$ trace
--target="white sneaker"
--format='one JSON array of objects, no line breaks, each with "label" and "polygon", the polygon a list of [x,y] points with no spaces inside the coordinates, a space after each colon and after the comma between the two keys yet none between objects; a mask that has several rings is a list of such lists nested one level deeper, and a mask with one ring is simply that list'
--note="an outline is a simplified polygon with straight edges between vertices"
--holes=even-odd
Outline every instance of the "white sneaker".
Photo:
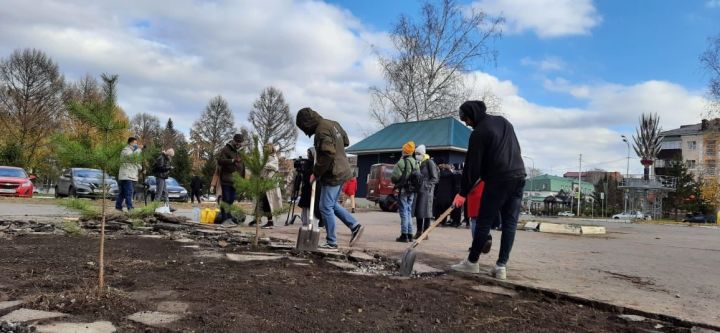
[{"label": "white sneaker", "polygon": [[451,269],[459,272],[472,273],[476,274],[480,272],[479,263],[471,263],[466,259],[464,260],[458,264],[454,265],[451,266]]},{"label": "white sneaker", "polygon": [[506,267],[496,266],[492,269],[491,270],[490,275],[497,279],[502,280],[506,280],[507,276],[507,271]]}]

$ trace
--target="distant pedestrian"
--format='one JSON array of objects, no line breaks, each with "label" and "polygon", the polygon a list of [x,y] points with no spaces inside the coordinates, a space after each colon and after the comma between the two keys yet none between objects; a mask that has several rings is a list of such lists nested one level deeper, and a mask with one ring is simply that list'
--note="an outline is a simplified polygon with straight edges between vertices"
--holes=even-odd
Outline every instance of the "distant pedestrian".
[{"label": "distant pedestrian", "polygon": [[506,267],[513,244],[522,202],[526,174],[519,144],[513,126],[502,116],[487,115],[485,104],[481,101],[467,101],[460,106],[460,119],[473,128],[469,141],[461,188],[453,203],[455,207],[462,206],[467,195],[481,179],[485,182],[474,237],[469,256],[459,264],[451,266],[454,270],[472,273],[479,273],[479,257],[488,239],[491,226],[497,219],[499,214],[502,218],[502,232],[499,258],[491,272],[493,276],[499,279],[505,279],[507,272]]},{"label": "distant pedestrian", "polygon": [[172,158],[174,155],[174,150],[172,147],[161,152],[156,158],[154,162],[153,168],[156,184],[155,199],[156,201],[167,202],[168,198],[168,193],[166,183],[167,179],[169,178],[170,172],[173,168],[172,163]]},{"label": "distant pedestrian", "polygon": [[200,204],[202,203],[201,197],[204,184],[203,183],[202,178],[195,174],[191,179],[190,187],[191,189],[191,195],[190,195],[192,204],[193,202],[194,204],[196,199],[199,205]]},{"label": "distant pedestrian", "polygon": [[422,177],[420,187],[416,189],[416,195],[414,213],[417,224],[417,231],[414,238],[417,239],[423,232],[429,228],[433,217],[433,209],[434,189],[439,180],[439,171],[437,166],[427,153],[425,145],[419,145],[416,149],[414,155],[419,164],[419,170]]},{"label": "distant pedestrian", "polygon": [[[453,199],[460,189],[460,177],[457,177],[453,171],[452,165],[448,164],[441,164],[438,166],[440,171],[439,176],[439,181],[436,187],[434,203],[434,216],[437,217],[441,215],[447,209],[452,206]],[[443,225],[448,225],[459,226],[461,222],[461,217],[462,213],[461,209],[454,209],[450,216],[450,221],[446,221]]]},{"label": "distant pedestrian", "polygon": [[343,186],[343,193],[350,199],[351,203],[351,213],[355,213],[356,204],[355,201],[355,197],[357,190],[357,179],[354,175],[351,179],[346,182]]},{"label": "distant pedestrian", "polygon": [[117,211],[122,211],[124,202],[128,211],[133,210],[133,195],[135,183],[138,181],[139,172],[142,168],[141,159],[142,146],[138,144],[137,138],[131,137],[127,141],[127,145],[121,152],[121,162],[118,177],[118,185],[120,192],[117,197],[115,207]]},{"label": "distant pedestrian", "polygon": [[413,237],[412,230],[413,204],[416,194],[416,187],[413,183],[413,173],[419,172],[419,166],[418,162],[413,155],[415,151],[415,144],[412,140],[402,145],[402,156],[398,162],[394,166],[391,179],[397,191],[399,208],[401,235],[395,240],[398,242],[411,242]]},{"label": "distant pedestrian", "polygon": [[[225,145],[219,154],[218,161],[218,176],[221,189],[221,194],[222,202],[228,206],[232,206],[236,200],[237,194],[234,183],[234,176],[237,174],[243,177],[245,176],[245,168],[244,163],[240,154],[245,137],[241,134],[235,134],[232,140]],[[231,220],[232,216],[228,210],[221,204],[220,219],[216,219],[218,223],[222,223],[227,220]]]},{"label": "distant pedestrian", "polygon": [[340,194],[342,184],[352,177],[352,170],[345,151],[345,147],[349,146],[349,139],[345,131],[337,122],[324,118],[310,108],[303,108],[297,113],[296,124],[307,136],[314,136],[314,146],[317,154],[311,181],[317,179],[321,188],[320,211],[327,230],[327,242],[320,247],[326,249],[337,249],[337,241],[335,231],[335,219],[336,215],[352,232],[349,244],[351,248],[360,238],[364,230],[363,226],[357,222],[353,216],[338,203],[338,198]]}]

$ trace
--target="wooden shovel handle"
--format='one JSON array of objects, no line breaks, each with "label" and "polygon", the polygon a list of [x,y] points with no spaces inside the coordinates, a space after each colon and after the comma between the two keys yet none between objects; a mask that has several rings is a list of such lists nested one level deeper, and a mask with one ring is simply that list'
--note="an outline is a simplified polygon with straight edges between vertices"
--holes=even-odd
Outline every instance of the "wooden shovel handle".
[{"label": "wooden shovel handle", "polygon": [[311,194],[309,212],[308,220],[309,222],[308,224],[309,230],[314,230],[314,213],[315,199],[316,187],[316,183],[317,182],[313,181],[311,187]]},{"label": "wooden shovel handle", "polygon": [[414,248],[418,246],[421,242],[427,238],[428,234],[448,217],[451,213],[456,208],[451,206],[444,212],[432,223],[428,229],[423,232],[420,236],[411,246],[411,248]]}]

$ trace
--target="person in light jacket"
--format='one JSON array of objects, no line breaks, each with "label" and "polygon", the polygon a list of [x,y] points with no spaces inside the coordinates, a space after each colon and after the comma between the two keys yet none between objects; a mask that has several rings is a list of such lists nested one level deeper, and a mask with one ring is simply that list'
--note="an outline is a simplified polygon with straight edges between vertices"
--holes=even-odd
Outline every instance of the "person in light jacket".
[{"label": "person in light jacket", "polygon": [[138,144],[138,140],[134,137],[130,137],[127,141],[127,145],[121,152],[121,163],[118,176],[118,185],[120,192],[117,197],[115,207],[117,211],[122,211],[124,203],[128,211],[133,209],[133,194],[135,184],[138,180],[139,171],[142,169],[141,158],[142,146]]},{"label": "person in light jacket", "polygon": [[414,213],[417,223],[417,231],[414,238],[417,239],[423,232],[429,228],[433,217],[433,205],[434,189],[439,180],[439,171],[437,166],[427,153],[425,145],[418,145],[415,150],[415,158],[420,164],[419,169],[422,176],[422,184],[420,188],[416,189],[416,196],[414,208]]},{"label": "person in light jacket", "polygon": [[[282,207],[282,197],[280,188],[278,186],[267,191],[261,202],[262,206],[262,211],[268,220],[266,224],[260,227],[264,229],[271,229],[274,227],[273,212],[280,210]],[[264,147],[264,153],[267,157],[267,161],[263,169],[262,177],[268,179],[274,177],[279,170],[279,162],[277,154],[277,148],[271,144],[266,144]]]}]

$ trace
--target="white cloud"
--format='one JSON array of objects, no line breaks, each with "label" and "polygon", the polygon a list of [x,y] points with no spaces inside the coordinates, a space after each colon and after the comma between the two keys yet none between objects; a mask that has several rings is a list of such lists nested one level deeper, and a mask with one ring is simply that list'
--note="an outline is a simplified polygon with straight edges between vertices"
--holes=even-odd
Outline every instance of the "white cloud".
[{"label": "white cloud", "polygon": [[710,0],[706,1],[706,7],[711,8],[720,8],[720,0]]},{"label": "white cloud", "polygon": [[[587,85],[575,85],[562,78],[546,81],[546,87],[552,87],[554,91],[571,94],[584,105],[575,108],[555,107],[534,103],[523,98],[518,88],[511,81],[501,80],[487,73],[474,72],[468,82],[474,82],[479,90],[489,87],[503,100],[502,111],[514,125],[523,149],[523,153],[535,159],[536,166],[546,172],[562,173],[567,170],[577,170],[578,154],[583,154],[585,168],[603,168],[609,170],[624,170],[627,147],[620,139],[620,134],[631,135],[642,112],[655,112],[660,116],[662,128],[671,129],[684,124],[698,123],[707,103],[701,92],[693,92],[673,83],[662,81],[647,81],[632,85],[602,83]],[[641,173],[640,162],[631,162],[631,172]]]},{"label": "white cloud", "polygon": [[565,70],[567,65],[562,59],[558,57],[551,56],[549,57],[545,57],[542,59],[538,60],[528,57],[521,59],[521,64],[525,66],[529,66],[534,67],[539,70],[544,72],[557,71],[561,71]]},{"label": "white cloud", "polygon": [[[203,110],[208,100],[219,93],[228,100],[238,125],[245,121],[253,101],[265,86],[274,85],[284,91],[292,111],[308,105],[326,116],[341,121],[351,133],[358,132],[359,124],[367,121],[369,101],[368,86],[382,79],[371,49],[372,45],[388,45],[386,33],[367,29],[345,9],[319,1],[298,0],[244,1],[213,1],[176,0],[168,7],[167,2],[141,1],[42,0],[38,1],[6,0],[0,10],[0,57],[7,55],[15,48],[32,47],[44,50],[57,62],[68,78],[73,79],[85,74],[116,73],[120,76],[119,103],[130,115],[141,112],[149,112],[172,118],[181,130],[187,131]],[[300,146],[310,144],[304,135],[299,142]]]},{"label": "white cloud", "polygon": [[591,29],[601,23],[602,19],[591,0],[477,0],[473,5],[494,16],[502,15],[506,20],[505,32],[513,34],[530,30],[536,33],[540,38],[549,38],[573,35],[589,35]]}]

